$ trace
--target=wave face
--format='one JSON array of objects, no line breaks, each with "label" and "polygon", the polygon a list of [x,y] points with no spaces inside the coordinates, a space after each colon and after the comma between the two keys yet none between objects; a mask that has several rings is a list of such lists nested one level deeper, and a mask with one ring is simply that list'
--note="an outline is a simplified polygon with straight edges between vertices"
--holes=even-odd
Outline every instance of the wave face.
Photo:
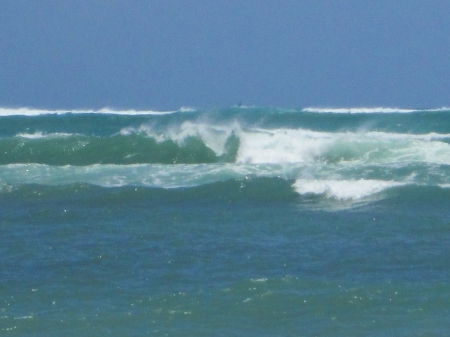
[{"label": "wave face", "polygon": [[423,110],[382,108],[359,108],[337,109],[308,108],[303,110],[247,107],[236,107],[227,109],[207,110],[183,109],[173,112],[99,110],[95,111],[55,111],[24,109],[1,109],[0,142],[0,187],[3,192],[20,185],[34,184],[53,186],[82,183],[108,187],[186,188],[221,183],[239,184],[250,179],[256,184],[268,184],[275,189],[283,188],[277,181],[289,182],[291,192],[301,196],[315,195],[325,199],[342,200],[360,200],[405,186],[431,186],[442,188],[450,187],[450,111],[444,108]]}]

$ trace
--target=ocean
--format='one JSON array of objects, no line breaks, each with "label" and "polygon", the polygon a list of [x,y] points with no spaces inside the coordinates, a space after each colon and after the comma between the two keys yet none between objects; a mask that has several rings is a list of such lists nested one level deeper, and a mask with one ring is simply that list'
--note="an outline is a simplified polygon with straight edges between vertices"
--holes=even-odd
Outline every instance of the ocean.
[{"label": "ocean", "polygon": [[450,108],[420,110],[385,108],[319,108],[291,109],[236,106],[222,109],[181,109],[177,111],[64,110],[0,109],[0,336],[299,336],[449,336],[450,327]]}]

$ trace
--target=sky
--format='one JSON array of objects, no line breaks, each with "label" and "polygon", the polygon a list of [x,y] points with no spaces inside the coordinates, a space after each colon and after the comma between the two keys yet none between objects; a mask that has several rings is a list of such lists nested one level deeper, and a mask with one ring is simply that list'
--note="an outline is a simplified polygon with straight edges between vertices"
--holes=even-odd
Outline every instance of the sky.
[{"label": "sky", "polygon": [[182,107],[205,108],[223,108],[241,103],[252,106],[294,108],[311,107],[373,107],[436,108],[450,105],[450,0],[260,0],[71,0],[1,0],[0,5],[0,106],[57,109],[91,109],[110,108],[170,110]]}]

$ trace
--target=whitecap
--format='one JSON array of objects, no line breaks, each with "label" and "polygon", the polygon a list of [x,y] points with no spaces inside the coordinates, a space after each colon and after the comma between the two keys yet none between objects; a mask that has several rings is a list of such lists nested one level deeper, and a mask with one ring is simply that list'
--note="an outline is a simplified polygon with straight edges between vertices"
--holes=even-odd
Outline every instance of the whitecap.
[{"label": "whitecap", "polygon": [[344,107],[343,108],[321,107],[309,107],[302,109],[302,111],[314,113],[345,113],[347,114],[366,113],[410,113],[422,111],[445,111],[450,110],[450,108],[445,107],[432,109],[410,109],[390,107],[352,107],[348,108]]},{"label": "whitecap", "polygon": [[320,195],[324,195],[328,197],[343,200],[355,200],[360,199],[393,187],[404,185],[405,184],[393,181],[371,180],[362,179],[358,180],[310,180],[298,179],[293,185],[296,192],[302,195],[313,194]]},{"label": "whitecap", "polygon": [[[2,107],[0,110],[0,117],[13,116],[34,116],[47,115],[51,115],[74,114],[102,114],[125,115],[161,115],[172,114],[178,112],[178,110],[165,111],[147,110],[135,110],[131,109],[127,110],[123,110],[108,108],[103,108],[98,110],[92,109],[58,109],[54,110],[44,109],[37,109],[24,107],[16,108],[10,108]],[[183,112],[184,110],[180,109],[179,111]]]},{"label": "whitecap", "polygon": [[15,136],[17,137],[29,139],[33,139],[52,138],[62,138],[74,136],[79,134],[63,133],[48,133],[50,134],[43,133],[39,131],[40,132],[30,133],[32,134],[26,133],[20,133]]}]

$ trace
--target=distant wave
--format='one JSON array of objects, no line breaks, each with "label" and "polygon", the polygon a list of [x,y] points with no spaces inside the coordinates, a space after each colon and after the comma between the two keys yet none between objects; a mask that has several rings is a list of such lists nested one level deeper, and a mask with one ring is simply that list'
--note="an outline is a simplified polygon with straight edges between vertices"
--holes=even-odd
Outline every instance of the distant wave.
[{"label": "distant wave", "polygon": [[[177,110],[157,111],[159,110],[142,110],[128,109],[124,110],[105,107],[101,109],[41,109],[25,107],[14,108],[0,107],[0,117],[13,116],[29,116],[52,115],[75,114],[93,114],[116,115],[126,115],[130,116],[149,115],[165,115],[177,113],[198,112],[203,110],[184,106]],[[228,109],[220,109],[215,111],[239,109],[240,110],[261,110],[267,113],[276,111],[278,113],[291,113],[300,111],[314,113],[358,114],[385,113],[409,113],[429,111],[427,112],[450,111],[450,107],[446,107],[426,109],[412,109],[385,107],[345,107],[341,108],[323,107],[308,107],[298,110],[279,108],[259,108],[255,106],[235,106]]]},{"label": "distant wave", "polygon": [[[177,110],[171,111],[138,110],[118,110],[107,108],[97,110],[87,109],[66,110],[62,109],[57,110],[37,109],[23,107],[21,108],[0,108],[0,117],[13,116],[34,116],[47,115],[51,115],[74,114],[102,114],[125,115],[161,115],[170,114],[178,112]],[[196,111],[193,109],[184,107],[179,110],[181,112],[185,112]]]},{"label": "distant wave", "polygon": [[36,132],[31,134],[29,133],[20,133],[15,136],[19,138],[34,139],[53,138],[60,138],[76,136],[80,136],[81,135],[66,133],[53,133],[45,134],[41,132]]},{"label": "distant wave", "polygon": [[444,107],[433,109],[406,109],[402,108],[380,107],[364,107],[342,108],[338,108],[316,107],[307,107],[302,110],[306,112],[319,113],[344,113],[346,114],[353,113],[351,114],[364,113],[410,113],[424,111],[445,111],[450,110],[448,107]]}]

